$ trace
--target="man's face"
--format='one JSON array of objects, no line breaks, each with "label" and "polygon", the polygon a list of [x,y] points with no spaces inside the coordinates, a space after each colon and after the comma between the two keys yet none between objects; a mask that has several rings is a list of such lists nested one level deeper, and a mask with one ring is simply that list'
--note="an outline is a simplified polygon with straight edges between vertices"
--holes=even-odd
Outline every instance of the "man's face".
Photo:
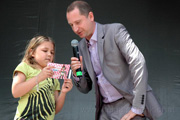
[{"label": "man's face", "polygon": [[79,9],[75,8],[75,9],[71,11],[66,14],[67,20],[69,24],[74,32],[76,34],[81,38],[85,38],[90,39],[94,31],[93,32],[94,28],[94,17],[92,12],[90,12],[88,16],[82,15],[80,14]]}]

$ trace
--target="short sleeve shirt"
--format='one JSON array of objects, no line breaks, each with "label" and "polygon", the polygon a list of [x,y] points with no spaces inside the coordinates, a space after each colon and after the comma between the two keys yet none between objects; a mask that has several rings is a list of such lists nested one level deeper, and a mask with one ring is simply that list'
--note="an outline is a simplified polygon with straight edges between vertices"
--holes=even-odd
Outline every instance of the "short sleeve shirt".
[{"label": "short sleeve shirt", "polygon": [[[58,79],[47,78],[47,79],[39,83],[39,91],[37,91],[37,86],[36,86],[30,91],[19,99],[16,114],[14,120],[53,120],[55,115],[55,98],[54,94],[56,90],[60,90],[60,84],[58,80]],[[30,80],[33,77],[38,75],[41,71],[42,70],[35,69],[31,67],[31,66],[24,62],[21,62],[16,68],[14,71],[14,73],[18,71],[23,73],[26,77],[26,81]]]}]

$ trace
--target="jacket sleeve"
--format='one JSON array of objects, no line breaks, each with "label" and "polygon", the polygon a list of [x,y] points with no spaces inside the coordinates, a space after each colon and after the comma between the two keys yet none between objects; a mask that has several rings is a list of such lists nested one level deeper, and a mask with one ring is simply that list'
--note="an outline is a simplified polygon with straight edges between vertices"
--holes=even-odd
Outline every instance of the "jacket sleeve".
[{"label": "jacket sleeve", "polygon": [[83,76],[78,78],[79,77],[75,77],[73,76],[72,78],[74,82],[75,85],[79,91],[86,94],[87,93],[92,89],[92,82],[90,78],[88,73],[84,71],[83,72]]},{"label": "jacket sleeve", "polygon": [[116,44],[117,44],[125,59],[129,67],[129,71],[131,72],[132,79],[133,77],[132,81],[134,85],[133,92],[134,97],[132,103],[132,108],[138,109],[143,111],[145,107],[146,95],[147,83],[148,77],[148,73],[144,56],[143,55],[133,41],[130,36],[126,29],[122,24],[118,24],[116,28],[115,29],[115,38]]}]

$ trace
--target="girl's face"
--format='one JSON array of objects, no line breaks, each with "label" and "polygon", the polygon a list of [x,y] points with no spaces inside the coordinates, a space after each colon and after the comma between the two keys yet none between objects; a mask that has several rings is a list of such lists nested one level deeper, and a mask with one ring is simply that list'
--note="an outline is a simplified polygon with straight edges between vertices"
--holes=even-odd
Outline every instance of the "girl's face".
[{"label": "girl's face", "polygon": [[52,43],[50,42],[44,41],[46,42],[41,43],[36,49],[34,53],[32,55],[37,63],[38,63],[38,65],[41,69],[47,66],[48,63],[53,61],[54,57],[54,47]]}]

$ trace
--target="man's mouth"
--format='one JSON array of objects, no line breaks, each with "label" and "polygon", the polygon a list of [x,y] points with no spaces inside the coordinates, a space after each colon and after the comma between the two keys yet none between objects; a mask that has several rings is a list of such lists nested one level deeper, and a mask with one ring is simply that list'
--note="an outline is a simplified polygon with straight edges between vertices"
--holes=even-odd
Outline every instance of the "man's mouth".
[{"label": "man's mouth", "polygon": [[76,33],[80,36],[82,35],[82,32],[80,32]]}]

